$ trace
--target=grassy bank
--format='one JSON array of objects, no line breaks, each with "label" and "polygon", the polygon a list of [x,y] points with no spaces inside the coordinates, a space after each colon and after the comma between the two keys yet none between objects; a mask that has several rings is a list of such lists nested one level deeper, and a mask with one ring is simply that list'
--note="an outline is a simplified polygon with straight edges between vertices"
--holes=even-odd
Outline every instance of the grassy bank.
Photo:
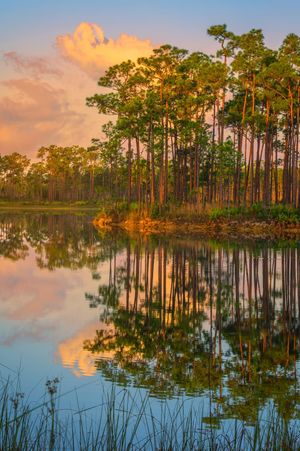
[{"label": "grassy bank", "polygon": [[53,202],[42,202],[20,201],[0,201],[0,210],[27,211],[45,211],[49,210],[58,211],[80,211],[84,210],[91,211],[98,211],[101,207],[101,203],[97,202],[86,201],[68,202],[61,202],[57,201]]},{"label": "grassy bank", "polygon": [[300,210],[283,205],[265,207],[261,204],[257,204],[250,207],[232,207],[228,208],[208,207],[198,210],[192,205],[170,206],[160,211],[156,205],[151,209],[138,209],[135,204],[128,206],[124,204],[116,204],[115,206],[101,209],[94,221],[95,225],[99,227],[112,227],[117,226],[129,230],[136,230],[147,233],[166,232],[193,233],[202,233],[211,237],[236,235],[269,238],[295,237],[300,234]]},{"label": "grassy bank", "polygon": [[171,204],[160,210],[158,204],[150,208],[139,208],[137,204],[97,202],[88,201],[66,202],[40,202],[18,201],[12,202],[0,201],[0,212],[10,211],[17,212],[90,212],[95,216],[94,223],[97,227],[111,228],[117,227],[130,231],[136,231],[144,233],[178,233],[183,234],[198,233],[214,238],[232,236],[268,238],[294,238],[300,235],[300,209],[293,208],[282,204],[266,207],[261,204],[256,204],[251,207],[237,207],[221,208],[214,206],[207,206],[203,208],[197,208],[194,204],[177,205]]},{"label": "grassy bank", "polygon": [[118,391],[115,387],[96,405],[81,410],[79,406],[68,414],[60,407],[64,396],[58,389],[58,379],[46,381],[45,396],[42,402],[32,405],[26,401],[24,394],[18,390],[13,390],[9,382],[1,387],[0,396],[0,449],[8,451],[17,450],[23,451],[48,450],[105,450],[109,451],[142,450],[164,451],[187,450],[283,450],[298,450],[300,446],[300,432],[297,424],[282,421],[274,410],[264,417],[258,417],[254,424],[249,425],[234,419],[226,426],[226,422],[219,424],[214,417],[204,417],[200,408],[186,408],[184,401],[178,401],[173,410],[169,408],[167,401],[162,402],[159,415],[155,415],[151,408],[151,404],[147,395],[139,393],[132,395],[126,388]]}]

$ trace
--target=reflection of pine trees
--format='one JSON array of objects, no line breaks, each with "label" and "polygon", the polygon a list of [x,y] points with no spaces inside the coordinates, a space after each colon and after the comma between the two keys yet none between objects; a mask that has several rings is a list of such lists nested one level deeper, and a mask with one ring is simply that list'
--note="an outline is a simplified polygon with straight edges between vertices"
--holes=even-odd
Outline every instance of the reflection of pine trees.
[{"label": "reflection of pine trees", "polygon": [[[110,256],[110,270],[109,283],[99,287],[99,296],[94,297],[99,305],[105,306],[109,314],[103,314],[106,324],[105,328],[98,331],[94,340],[85,341],[84,348],[99,355],[98,366],[105,376],[123,383],[132,382],[140,386],[149,387],[154,394],[172,395],[182,391],[196,394],[210,389],[213,399],[218,402],[220,414],[243,416],[251,422],[260,408],[272,398],[283,414],[283,399],[290,399],[292,406],[299,401],[295,389],[298,383],[296,377],[296,362],[299,357],[299,291],[298,286],[300,261],[298,248],[243,247],[191,241],[187,243],[159,239],[154,242],[150,239],[142,240],[138,239],[134,242],[129,240],[123,250],[122,265],[117,264],[115,250]],[[293,408],[284,410],[286,414],[292,414]],[[244,408],[246,402],[250,408]]]},{"label": "reflection of pine trees", "polygon": [[85,293],[89,306],[100,310],[100,323],[94,339],[84,343],[84,347],[98,356],[98,367],[107,378],[148,388],[155,394],[172,396],[183,391],[194,394],[208,391],[219,416],[237,416],[253,422],[260,408],[272,399],[283,418],[291,418],[299,404],[299,381],[297,377],[297,361],[299,368],[300,324],[300,250],[291,244],[287,246],[249,245],[245,246],[203,241],[181,241],[177,239],[129,237],[119,232],[112,235],[100,235],[92,226],[86,217],[70,215],[42,214],[26,215],[6,214],[0,216],[0,254],[11,259],[27,258],[30,247],[34,249],[39,267],[51,270],[58,268],[90,268],[93,280],[100,280],[97,293]]},{"label": "reflection of pine trees", "polygon": [[[92,219],[85,216],[69,214],[42,214],[38,213],[34,214],[32,212],[29,214],[22,214],[6,213],[0,215],[0,255],[17,260],[28,256],[29,246],[34,249],[38,266],[44,268],[51,270],[58,268],[65,268],[76,269],[88,267],[94,270],[93,276],[96,280],[98,276],[97,269],[98,263],[107,259],[111,250],[111,243],[107,244],[90,223]],[[123,241],[115,236],[114,241],[116,246],[123,247]]]},{"label": "reflection of pine trees", "polygon": [[20,221],[15,221],[9,216],[4,215],[0,215],[0,256],[3,256],[12,260],[17,260],[27,258],[29,249],[25,240],[24,221],[23,217]]}]

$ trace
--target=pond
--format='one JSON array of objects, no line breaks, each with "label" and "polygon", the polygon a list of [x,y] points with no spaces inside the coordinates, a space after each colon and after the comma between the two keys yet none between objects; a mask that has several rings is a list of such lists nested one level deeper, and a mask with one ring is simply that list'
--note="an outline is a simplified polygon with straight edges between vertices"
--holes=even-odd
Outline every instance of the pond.
[{"label": "pond", "polygon": [[[197,408],[202,422],[216,430],[237,420],[250,427],[266,418],[271,410],[286,424],[299,429],[300,407],[300,244],[296,242],[250,242],[212,241],[199,236],[182,237],[162,235],[146,236],[118,231],[106,232],[95,230],[90,215],[42,213],[14,213],[0,212],[0,370],[2,382],[8,380],[21,385],[28,401],[33,405],[40,403],[48,379],[59,378],[60,408],[67,414],[84,410],[95,420],[101,399],[113,390],[118,398],[126,389],[138,410],[147,396],[147,409],[157,419],[177,409],[180,402]],[[144,426],[139,428],[139,440],[143,440]]]}]

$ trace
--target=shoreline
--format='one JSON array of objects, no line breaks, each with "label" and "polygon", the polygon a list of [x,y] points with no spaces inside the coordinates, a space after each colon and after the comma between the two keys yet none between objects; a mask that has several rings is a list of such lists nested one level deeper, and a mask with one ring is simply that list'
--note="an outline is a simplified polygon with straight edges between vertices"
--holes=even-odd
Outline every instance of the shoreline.
[{"label": "shoreline", "polygon": [[99,205],[94,206],[92,205],[85,205],[67,204],[61,203],[63,204],[33,204],[27,203],[29,204],[23,203],[0,203],[0,212],[11,211],[17,212],[18,211],[22,212],[23,211],[55,211],[78,211],[76,212],[84,211],[99,212]]},{"label": "shoreline", "polygon": [[161,235],[161,234],[186,236],[187,235],[197,235],[209,238],[265,239],[271,240],[274,239],[293,239],[300,238],[300,223],[295,224],[291,223],[282,223],[274,221],[261,221],[257,219],[226,219],[218,220],[202,219],[198,221],[183,221],[168,219],[134,218],[126,218],[117,220],[109,216],[104,215],[93,219],[93,225],[100,230],[107,230],[120,229],[129,232],[136,232],[145,235]]},{"label": "shoreline", "polygon": [[99,214],[99,205],[55,203],[43,204],[37,203],[35,204],[18,202],[12,203],[0,202],[0,215],[6,212],[23,213],[37,212],[62,213],[90,213],[91,216],[95,216],[92,222],[97,229],[110,231],[119,229],[129,233],[137,233],[145,235],[179,235],[184,237],[188,235],[193,235],[216,239],[238,239],[255,240],[260,239],[275,240],[282,239],[286,240],[291,239],[300,239],[300,222],[286,221],[280,221],[272,219],[266,220],[255,217],[247,217],[242,215],[235,217],[224,217],[213,219],[208,216],[200,215],[196,217],[186,219],[183,217],[166,217],[153,219],[145,215],[132,214],[113,214],[105,213]]}]

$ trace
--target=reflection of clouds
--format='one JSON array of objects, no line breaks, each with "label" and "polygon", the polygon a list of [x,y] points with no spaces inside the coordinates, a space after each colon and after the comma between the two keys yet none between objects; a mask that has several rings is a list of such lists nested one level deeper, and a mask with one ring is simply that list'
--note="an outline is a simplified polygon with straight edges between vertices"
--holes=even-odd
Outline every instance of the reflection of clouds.
[{"label": "reflection of clouds", "polygon": [[83,329],[74,336],[64,341],[59,345],[58,349],[58,353],[62,362],[63,366],[70,368],[74,374],[78,377],[85,376],[93,376],[96,372],[95,363],[95,357],[93,357],[91,353],[83,349],[83,344],[85,340],[89,339],[93,339],[95,335],[95,331],[99,328],[99,323],[94,323],[89,325]]},{"label": "reflection of clouds", "polygon": [[0,257],[0,282],[1,286],[0,301],[0,342],[5,345],[9,345],[13,343],[21,343],[26,338],[34,341],[47,340],[60,341],[92,321],[95,317],[95,311],[89,308],[84,296],[85,292],[97,285],[97,281],[92,280],[90,271],[86,269],[74,272],[67,269],[61,269],[54,271],[40,270],[36,265],[34,252],[32,251],[26,260],[19,260],[15,262]]},{"label": "reflection of clouds", "polygon": [[[115,355],[115,350],[107,350],[96,355],[84,349],[83,348],[85,341],[89,340],[93,341],[95,338],[97,330],[106,330],[108,326],[103,323],[96,322],[88,325],[75,334],[74,336],[60,343],[58,350],[58,354],[64,367],[70,368],[73,373],[78,377],[85,376],[93,376],[96,372],[95,361],[101,359],[112,360]],[[109,330],[112,330],[113,326],[109,326]]]},{"label": "reflection of clouds", "polygon": [[[13,345],[13,344],[29,338],[35,342],[39,342],[45,339],[44,333],[44,329],[40,327],[37,323],[31,321],[29,329],[25,324],[25,327],[19,330],[15,330],[8,336],[2,340],[0,340],[0,344],[8,347]],[[50,331],[55,332],[55,325],[49,325],[47,331],[48,334]]]},{"label": "reflection of clouds", "polygon": [[64,307],[62,301],[66,290],[70,287],[70,283],[56,273],[52,273],[39,271],[34,271],[35,265],[35,260],[32,253],[25,261],[12,262],[5,260],[0,260],[1,301],[0,306],[1,316],[11,320],[19,321],[36,320],[47,315],[53,311],[60,310]]}]

